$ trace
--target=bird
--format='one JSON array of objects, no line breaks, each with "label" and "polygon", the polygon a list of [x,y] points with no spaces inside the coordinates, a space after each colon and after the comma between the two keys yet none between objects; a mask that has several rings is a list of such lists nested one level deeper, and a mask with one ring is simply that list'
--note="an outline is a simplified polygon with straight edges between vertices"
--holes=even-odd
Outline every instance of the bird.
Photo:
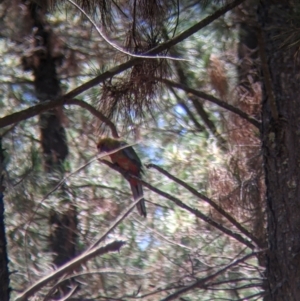
[{"label": "bird", "polygon": [[[142,178],[143,169],[142,168],[142,164],[138,156],[132,147],[128,145],[125,141],[118,140],[111,138],[100,138],[97,144],[97,148],[100,153],[105,152],[109,152],[109,155],[111,162],[120,168],[125,172],[138,178]],[[134,200],[140,199],[140,201],[137,205],[137,208],[140,215],[146,217],[147,213],[146,210],[145,201],[143,197],[143,188],[141,183],[136,179],[129,177],[128,181],[130,185]]]}]

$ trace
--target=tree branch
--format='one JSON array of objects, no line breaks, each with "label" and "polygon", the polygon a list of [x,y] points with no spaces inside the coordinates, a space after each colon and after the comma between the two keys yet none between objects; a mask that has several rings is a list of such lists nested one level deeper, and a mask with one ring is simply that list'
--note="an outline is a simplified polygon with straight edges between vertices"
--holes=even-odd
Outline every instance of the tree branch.
[{"label": "tree branch", "polygon": [[259,253],[264,251],[266,250],[262,250],[254,252],[253,252],[239,259],[233,261],[229,264],[223,268],[212,274],[204,278],[202,278],[196,281],[192,284],[188,286],[183,288],[161,300],[162,301],[168,301],[177,299],[179,296],[187,292],[197,288],[201,288],[205,286],[207,282],[215,278],[219,275],[223,273],[227,270],[252,257],[257,255]]},{"label": "tree branch", "polygon": [[170,200],[180,207],[188,211],[196,216],[219,230],[224,233],[240,242],[248,247],[252,249],[256,249],[256,246],[239,234],[233,231],[218,223],[198,210],[190,207],[178,199],[171,195],[167,193],[162,191],[137,177],[133,176],[116,165],[110,162],[103,160],[102,162],[111,168],[115,170],[124,176],[128,181],[131,177],[138,181],[144,186],[148,188],[158,194]]},{"label": "tree branch", "polygon": [[[199,22],[189,28],[185,31],[173,38],[159,45],[144,53],[143,55],[155,55],[170,48],[171,47],[181,42],[190,36],[194,34],[214,21],[227,12],[234,8],[246,0],[235,0],[216,11],[211,15],[205,18]],[[124,71],[133,66],[142,60],[141,58],[134,58],[130,60],[101,74],[95,78],[87,82],[66,94],[65,97],[70,98],[76,97],[83,92],[107,79],[111,78],[116,75]]]},{"label": "tree branch", "polygon": [[139,202],[141,198],[139,198],[132,203],[122,212],[108,229],[104,232],[99,239],[91,245],[88,250],[90,250],[94,248],[102,242],[117,226],[130,214],[132,210]]},{"label": "tree branch", "polygon": [[[132,67],[143,59],[140,58],[134,58],[107,71],[67,93],[60,99],[42,103],[27,109],[11,114],[0,119],[0,128],[35,116],[43,112],[68,103],[75,97],[87,90],[116,75]],[[161,44],[145,53],[143,55],[154,55],[166,50],[187,38],[206,26],[227,12],[246,0],[235,0],[199,22],[196,24],[167,42]],[[109,124],[101,119],[104,122],[111,127]]]},{"label": "tree branch", "polygon": [[119,137],[115,124],[109,119],[99,111],[97,110],[91,105],[84,101],[77,99],[73,99],[68,99],[66,102],[66,104],[73,105],[77,105],[88,110],[89,112],[100,120],[107,125],[110,129],[114,138],[119,138]]},{"label": "tree branch", "polygon": [[115,241],[103,247],[95,248],[87,252],[85,252],[79,256],[65,264],[49,275],[45,276],[30,287],[22,293],[18,295],[15,301],[24,301],[28,300],[28,298],[34,294],[51,281],[57,279],[66,273],[69,273],[87,261],[97,256],[105,254],[111,252],[115,252],[120,250],[120,248],[126,243],[123,241]]},{"label": "tree branch", "polygon": [[213,220],[209,217],[204,214],[197,209],[192,208],[187,205],[178,199],[169,194],[164,192],[153,186],[142,180],[139,181],[146,187],[160,195],[170,200],[176,204],[178,206],[188,211],[197,217],[211,225],[229,236],[230,236],[243,244],[252,249],[255,249],[255,246],[249,241],[239,234],[227,228]]},{"label": "tree branch", "polygon": [[86,102],[78,99],[64,97],[57,100],[49,101],[40,103],[34,106],[28,108],[24,110],[11,114],[0,119],[0,128],[22,121],[40,114],[51,109],[53,109],[59,106],[66,105],[77,105],[88,110],[92,114],[106,124],[111,130],[113,137],[117,138],[119,137],[115,125],[105,116],[102,113]]},{"label": "tree branch", "polygon": [[173,181],[177,183],[185,188],[194,195],[199,198],[206,202],[211,206],[229,221],[239,230],[245,235],[249,238],[255,243],[256,243],[258,247],[263,248],[263,247],[258,239],[254,236],[235,219],[221,207],[212,200],[204,195],[200,193],[195,189],[186,183],[172,175],[165,170],[158,166],[154,164],[147,164],[146,167],[149,168],[153,168],[155,169]]},{"label": "tree branch", "polygon": [[191,88],[185,85],[166,79],[162,79],[156,78],[169,86],[177,88],[182,90],[188,93],[190,93],[204,99],[216,104],[221,107],[226,109],[227,110],[236,114],[240,117],[246,120],[259,129],[261,124],[261,123],[241,110],[217,98],[213,96],[197,90]]},{"label": "tree branch", "polygon": [[[191,101],[196,111],[208,129],[215,137],[221,149],[225,151],[227,150],[226,142],[224,138],[219,134],[215,126],[214,122],[211,121],[209,117],[207,112],[204,109],[202,103],[199,102],[197,97],[190,93],[186,95]],[[185,85],[188,86],[187,76],[186,76],[182,62],[178,61],[174,61],[173,64],[177,73],[180,83]],[[180,55],[176,47],[174,47],[170,49],[170,54],[173,56],[178,56]],[[168,39],[169,39],[168,34],[166,29],[163,29],[164,36]],[[173,87],[169,87],[174,94],[176,95]]]}]

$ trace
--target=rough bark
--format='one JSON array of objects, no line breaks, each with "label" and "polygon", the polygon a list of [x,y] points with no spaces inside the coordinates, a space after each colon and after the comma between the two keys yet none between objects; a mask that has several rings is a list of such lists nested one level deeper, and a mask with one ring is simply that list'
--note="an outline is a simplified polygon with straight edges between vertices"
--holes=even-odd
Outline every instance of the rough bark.
[{"label": "rough bark", "polygon": [[253,91],[253,83],[260,82],[260,76],[258,60],[259,57],[258,52],[257,29],[256,11],[257,9],[256,1],[251,0],[244,3],[235,9],[236,15],[236,20],[240,27],[239,34],[238,54],[239,62],[238,68],[239,86],[245,88],[250,94],[256,93],[256,91]]},{"label": "rough bark", "polygon": [[0,139],[0,301],[9,301],[10,297],[10,289],[9,285],[10,281],[9,276],[8,262],[7,249],[7,244],[5,228],[4,204],[4,193],[3,174],[4,155],[3,153],[1,136]]},{"label": "rough bark", "polygon": [[[235,11],[235,20],[239,25],[239,33],[238,54],[239,62],[237,70],[238,80],[238,85],[237,89],[238,93],[237,103],[235,105],[248,114],[260,119],[260,109],[259,102],[261,98],[261,67],[258,48],[257,27],[258,26],[256,17],[257,5],[256,1],[251,0],[243,3]],[[237,119],[232,116],[229,122],[233,123],[232,129],[239,127],[239,131],[244,140],[242,142],[247,145],[253,144],[251,148],[244,150],[244,154],[247,160],[246,166],[247,172],[251,175],[251,179],[249,187],[243,187],[251,191],[250,196],[247,200],[252,210],[253,215],[252,220],[252,233],[260,242],[259,246],[266,246],[266,241],[264,200],[265,190],[263,181],[262,162],[262,158],[260,154],[259,138],[257,138],[257,145],[255,148],[255,131],[248,132],[248,127],[244,120]],[[259,253],[259,259],[260,265],[264,265],[264,260]]]},{"label": "rough bark", "polygon": [[[266,273],[268,284],[268,291],[265,300],[299,300],[300,292],[300,174],[300,160],[300,116],[299,69],[299,60],[295,55],[295,48],[284,46],[291,23],[294,7],[291,1],[277,1],[265,0],[260,3],[258,15],[262,30],[262,44],[261,51],[265,52],[268,69],[264,69],[264,80],[265,92],[262,110],[262,136],[267,192],[266,198],[267,203],[268,235],[269,251],[266,256],[267,262]],[[268,89],[268,80],[271,84],[271,89]],[[269,79],[266,71],[269,71]]]},{"label": "rough bark", "polygon": [[[59,51],[59,43],[45,19],[46,15],[44,9],[35,3],[26,3],[32,19],[34,46],[30,54],[23,58],[23,65],[28,70],[32,70],[34,77],[34,83],[36,95],[40,102],[51,101],[59,99],[62,95],[60,84],[56,69],[62,57]],[[51,211],[49,219],[50,234],[49,237],[49,246],[54,255],[53,262],[56,266],[61,266],[76,256],[77,225],[77,219],[76,208],[63,188],[58,195],[60,202],[59,208],[55,208]],[[64,117],[62,108],[57,108],[41,114],[40,119],[41,142],[43,152],[45,171],[52,174],[52,178],[58,178],[50,184],[56,185],[60,178],[63,177],[64,169],[63,165],[68,153],[68,148],[65,129],[63,123]],[[64,282],[55,294],[53,298],[60,298],[68,293],[70,289],[71,282]]]},{"label": "rough bark", "polygon": [[[257,15],[257,1],[251,0],[245,2],[237,8],[235,10],[236,21],[239,25],[239,37],[238,52],[239,64],[237,69],[238,79],[238,107],[250,115],[260,119],[261,115],[260,100],[261,102],[261,65],[258,46]],[[259,138],[255,138],[254,130],[249,134],[247,125],[241,119],[231,119],[234,128],[238,127],[243,137],[243,143],[247,145],[252,145],[252,147],[243,151],[247,159],[247,172],[251,175],[248,184],[243,184],[245,191],[248,191],[249,195],[244,205],[251,209],[251,233],[259,240],[259,245],[263,248],[267,248],[266,225],[265,198],[264,171],[263,173],[261,150]],[[265,253],[257,253],[258,264],[262,267],[266,267],[266,262]],[[262,291],[267,291],[268,287],[268,283],[264,280],[261,287]],[[257,139],[256,143],[252,142]]]}]

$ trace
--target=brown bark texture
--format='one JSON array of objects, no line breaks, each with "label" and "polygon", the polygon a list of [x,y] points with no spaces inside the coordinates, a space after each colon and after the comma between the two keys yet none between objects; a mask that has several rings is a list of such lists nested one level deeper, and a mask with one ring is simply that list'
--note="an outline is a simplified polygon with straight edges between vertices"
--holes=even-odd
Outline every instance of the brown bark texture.
[{"label": "brown bark texture", "polygon": [[[260,104],[261,96],[261,80],[260,76],[261,72],[261,66],[259,56],[257,36],[257,15],[256,17],[257,8],[256,1],[250,0],[245,2],[235,9],[235,20],[239,25],[239,33],[238,54],[239,64],[237,69],[238,81],[237,91],[238,97],[235,105],[245,112],[259,120],[261,112]],[[255,183],[256,188],[252,189],[248,188],[251,192],[251,196],[248,201],[251,205],[253,215],[252,220],[253,226],[252,233],[259,241],[259,245],[266,247],[265,219],[264,202],[265,191],[263,174],[260,170],[262,163],[262,159],[260,152],[259,140],[257,140],[257,147],[252,147],[251,149],[243,151],[247,158],[247,162],[246,166],[248,173],[253,175],[251,178],[253,183]],[[244,120],[232,116],[229,121],[233,124],[231,130],[237,127],[240,127],[239,131],[241,136],[236,139],[234,135],[229,139],[236,140],[243,138],[243,143],[250,145],[254,138],[248,134],[248,127]],[[261,260],[261,254],[259,254],[259,259],[260,265],[264,265],[264,260]]]},{"label": "brown bark texture", "polygon": [[2,142],[0,136],[0,301],[9,301],[10,295],[10,289],[9,285],[10,281],[9,276],[8,261],[7,248],[7,244],[5,228],[4,202],[4,186],[3,182],[4,176],[3,177],[4,161],[4,151],[2,147]]},{"label": "brown bark texture", "polygon": [[[263,80],[265,89],[262,110],[262,137],[267,193],[266,197],[267,215],[267,226],[269,250],[266,256],[266,275],[268,283],[265,300],[300,300],[300,173],[300,104],[299,81],[299,59],[295,54],[295,47],[286,44],[287,36],[292,24],[292,18],[295,8],[293,3],[289,1],[276,1],[266,0],[260,2],[258,13],[259,20],[262,31],[261,51],[265,53],[270,79],[265,71]],[[271,84],[271,90],[266,85],[268,79]]]}]

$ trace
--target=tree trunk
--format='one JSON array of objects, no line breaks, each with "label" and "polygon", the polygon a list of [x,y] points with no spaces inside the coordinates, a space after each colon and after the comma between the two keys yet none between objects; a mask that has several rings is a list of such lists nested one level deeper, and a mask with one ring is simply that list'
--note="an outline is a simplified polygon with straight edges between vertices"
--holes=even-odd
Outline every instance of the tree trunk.
[{"label": "tree trunk", "polygon": [[267,203],[267,226],[269,249],[267,256],[266,274],[269,286],[265,300],[300,300],[300,167],[300,107],[299,78],[299,58],[295,57],[296,47],[286,47],[284,44],[288,37],[287,35],[291,28],[291,22],[293,14],[295,8],[291,1],[277,1],[265,0],[260,3],[258,15],[262,30],[262,36],[260,44],[262,63],[267,68],[263,68],[265,92],[262,109],[262,139],[267,191],[266,199]]},{"label": "tree trunk", "polygon": [[[29,3],[28,7],[32,19],[35,45],[35,49],[32,52],[32,56],[28,56],[22,60],[26,70],[33,70],[36,95],[40,102],[54,100],[62,96],[60,84],[57,74],[56,67],[63,55],[59,54],[59,43],[45,20],[45,8],[41,7],[35,3]],[[58,195],[60,206],[51,210],[49,220],[50,231],[49,240],[49,246],[54,255],[53,262],[56,266],[61,266],[76,256],[77,225],[77,217],[76,208],[62,186]],[[51,185],[56,185],[59,180],[63,177],[64,169],[63,165],[68,153],[68,147],[66,137],[66,133],[63,124],[63,114],[62,107],[40,114],[40,122],[41,140],[43,152],[45,171],[52,174],[50,178],[57,178],[57,180],[53,180]],[[62,283],[54,295],[55,298],[60,298],[67,294],[70,289],[71,281]]]},{"label": "tree trunk", "polygon": [[2,140],[0,136],[0,301],[9,301],[10,297],[9,276],[8,262],[7,249],[7,244],[5,227],[4,208],[4,187],[3,180],[4,156],[2,146]]},{"label": "tree trunk", "polygon": [[[238,107],[249,115],[254,116],[259,120],[261,116],[260,102],[261,96],[261,66],[259,57],[257,31],[257,20],[256,16],[257,8],[256,1],[251,1],[245,2],[235,9],[235,22],[239,24],[239,35],[238,52],[239,64],[237,70],[238,80],[237,91],[238,95],[236,103],[234,105]],[[251,192],[247,200],[242,200],[249,203],[252,213],[252,233],[260,242],[260,246],[267,246],[265,226],[266,222],[264,206],[265,195],[264,178],[262,170],[262,160],[261,151],[259,143],[259,138],[257,138],[257,148],[253,145],[251,148],[243,150],[244,156],[247,160],[247,171],[251,177],[252,188],[243,186]],[[248,131],[249,127],[244,121],[232,115],[229,121],[229,131],[237,131],[237,127],[241,137],[243,135],[243,143],[249,145],[254,144],[256,133],[256,129],[249,133]],[[265,256],[259,253],[258,257],[260,265],[265,267]],[[236,142],[241,144],[241,141]]]}]

